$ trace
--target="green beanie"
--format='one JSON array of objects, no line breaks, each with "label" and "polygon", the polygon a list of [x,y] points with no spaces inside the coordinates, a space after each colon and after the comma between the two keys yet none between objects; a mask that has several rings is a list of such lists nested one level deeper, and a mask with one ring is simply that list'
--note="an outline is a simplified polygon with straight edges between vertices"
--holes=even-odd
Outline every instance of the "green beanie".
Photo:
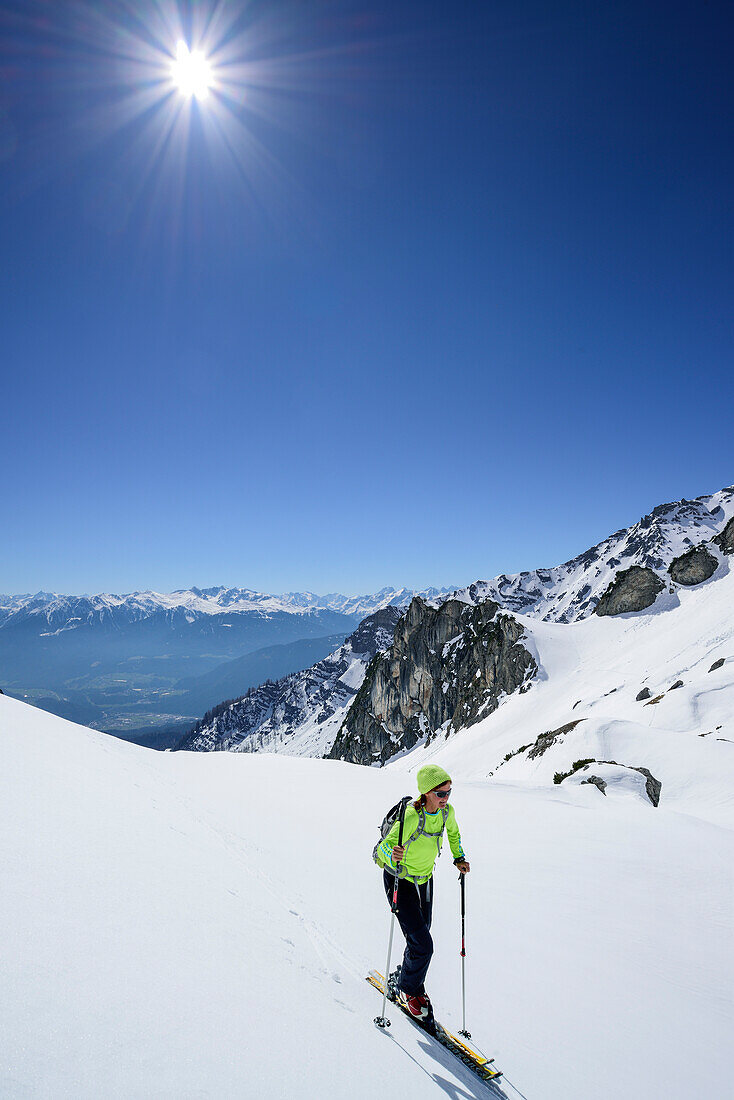
[{"label": "green beanie", "polygon": [[442,784],[451,781],[450,776],[439,765],[425,765],[418,770],[417,777],[417,783],[418,789],[421,794],[425,794]]}]

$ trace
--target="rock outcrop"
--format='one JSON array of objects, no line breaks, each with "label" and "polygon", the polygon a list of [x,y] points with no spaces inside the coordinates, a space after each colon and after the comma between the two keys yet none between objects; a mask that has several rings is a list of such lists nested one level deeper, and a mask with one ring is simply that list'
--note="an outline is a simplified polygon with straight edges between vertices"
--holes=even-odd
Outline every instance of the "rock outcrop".
[{"label": "rock outcrop", "polygon": [[712,541],[719,547],[724,554],[730,554],[734,553],[734,515],[728,522],[721,533],[714,537]]},{"label": "rock outcrop", "polygon": [[582,780],[582,784],[591,784],[596,786],[602,794],[606,795],[606,788],[607,784],[605,780],[597,776],[592,775],[592,776]]},{"label": "rock outcrop", "polygon": [[663,582],[652,569],[632,565],[629,569],[618,572],[614,580],[603,595],[594,612],[600,616],[612,616],[644,610],[653,604],[657,596],[665,587]]},{"label": "rock outcrop", "polygon": [[591,774],[580,780],[581,784],[593,784],[605,795],[611,782],[617,781],[619,777],[633,772],[642,775],[645,780],[645,795],[653,807],[658,807],[662,789],[662,783],[645,767],[620,764],[616,761],[589,760],[577,762],[571,772],[559,775],[556,781],[560,782],[579,771],[584,774],[595,765],[604,767],[608,769],[617,769],[616,773],[611,771],[606,772],[602,776]]},{"label": "rock outcrop", "polygon": [[710,578],[716,570],[718,563],[717,559],[702,545],[691,549],[673,560],[667,570],[675,583],[686,586],[694,586]]},{"label": "rock outcrop", "polygon": [[662,783],[652,775],[652,773],[646,767],[637,767],[632,769],[638,772],[644,776],[646,780],[646,794],[654,808],[658,806],[662,789]]},{"label": "rock outcrop", "polygon": [[528,760],[534,760],[540,758],[549,749],[564,738],[567,734],[575,729],[584,719],[582,718],[569,722],[554,730],[546,731],[538,736],[528,752]]},{"label": "rock outcrop", "polygon": [[499,613],[498,605],[490,600],[472,606],[452,598],[436,608],[415,597],[396,628],[392,648],[372,659],[363,683],[334,742],[330,757],[367,765],[383,763],[398,752],[412,747],[424,737],[432,738],[438,729],[454,730],[471,725],[496,709],[500,697],[522,688],[537,669],[534,658],[521,643],[525,631],[513,617]]}]

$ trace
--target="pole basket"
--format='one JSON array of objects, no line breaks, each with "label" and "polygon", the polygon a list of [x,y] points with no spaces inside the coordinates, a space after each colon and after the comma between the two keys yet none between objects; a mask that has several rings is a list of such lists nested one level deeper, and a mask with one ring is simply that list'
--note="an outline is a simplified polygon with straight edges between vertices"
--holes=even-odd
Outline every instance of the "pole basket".
[{"label": "pole basket", "polygon": [[390,1020],[384,1016],[379,1016],[374,1018],[374,1022],[375,1026],[381,1029],[385,1029],[391,1026]]}]

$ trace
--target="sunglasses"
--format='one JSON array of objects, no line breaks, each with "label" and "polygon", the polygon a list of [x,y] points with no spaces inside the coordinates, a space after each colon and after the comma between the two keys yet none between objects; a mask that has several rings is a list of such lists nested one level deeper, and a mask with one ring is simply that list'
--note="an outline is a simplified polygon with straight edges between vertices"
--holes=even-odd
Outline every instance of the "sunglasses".
[{"label": "sunglasses", "polygon": [[434,790],[432,793],[436,795],[439,799],[447,798],[451,795],[452,791],[452,787],[447,790]]}]

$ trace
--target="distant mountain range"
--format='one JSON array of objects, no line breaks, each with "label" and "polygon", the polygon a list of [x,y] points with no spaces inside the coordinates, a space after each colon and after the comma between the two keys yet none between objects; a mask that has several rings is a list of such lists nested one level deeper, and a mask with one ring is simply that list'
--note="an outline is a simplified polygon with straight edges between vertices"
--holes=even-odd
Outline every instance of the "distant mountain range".
[{"label": "distant mountain range", "polygon": [[[137,592],[129,594],[65,595],[45,592],[0,597],[0,686],[8,693],[67,718],[138,741],[164,746],[173,742],[206,709],[230,695],[238,695],[264,679],[308,666],[335,647],[365,616],[392,604],[406,605],[416,592],[405,588],[387,588],[368,596],[296,594],[270,595],[243,588],[222,587],[180,590],[173,593]],[[423,589],[426,598],[438,598],[449,589]],[[231,664],[256,653],[260,656],[239,666]]]},{"label": "distant mountain range", "polygon": [[260,613],[267,616],[285,614],[305,616],[320,612],[331,612],[361,619],[384,607],[407,605],[416,593],[430,600],[454,590],[450,588],[407,589],[387,587],[374,594],[358,596],[346,596],[335,592],[321,597],[307,591],[273,595],[242,588],[220,586],[203,589],[195,587],[166,594],[150,591],[125,594],[65,595],[40,591],[33,595],[0,595],[0,629],[9,623],[16,627],[20,622],[45,623],[40,636],[48,637],[62,632],[100,625],[119,627],[164,616],[171,625],[234,614]]}]

